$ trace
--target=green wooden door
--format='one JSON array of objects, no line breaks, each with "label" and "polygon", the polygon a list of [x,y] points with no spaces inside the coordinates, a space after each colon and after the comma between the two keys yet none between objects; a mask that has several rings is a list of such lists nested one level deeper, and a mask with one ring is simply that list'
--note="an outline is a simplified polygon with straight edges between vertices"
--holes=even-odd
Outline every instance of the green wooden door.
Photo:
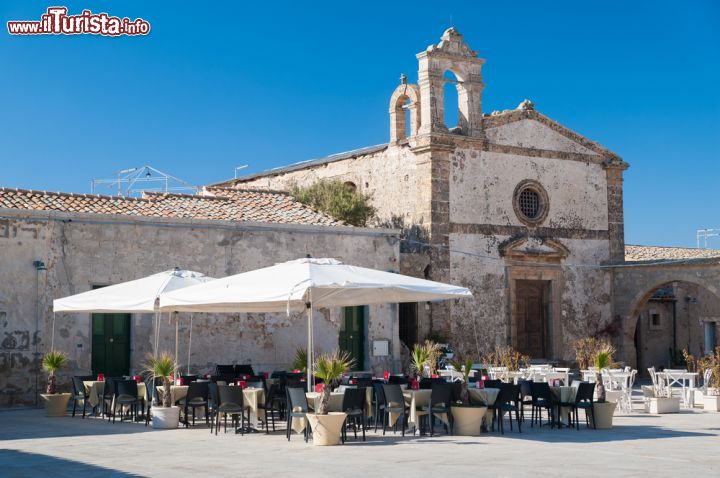
[{"label": "green wooden door", "polygon": [[129,375],[130,361],[130,314],[92,314],[92,348],[91,365],[93,374],[103,373],[106,377],[114,377]]},{"label": "green wooden door", "polygon": [[340,350],[349,352],[354,361],[354,370],[364,370],[365,320],[365,306],[357,306],[355,307],[347,307],[343,308],[343,319],[341,322],[341,328],[339,336],[339,346]]}]

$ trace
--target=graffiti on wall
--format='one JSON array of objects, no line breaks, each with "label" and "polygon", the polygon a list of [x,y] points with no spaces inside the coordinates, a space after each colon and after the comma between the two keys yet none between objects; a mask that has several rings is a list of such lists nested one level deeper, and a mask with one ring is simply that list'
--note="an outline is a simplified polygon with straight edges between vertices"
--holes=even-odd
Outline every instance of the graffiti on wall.
[{"label": "graffiti on wall", "polygon": [[39,235],[39,226],[29,225],[19,226],[8,219],[0,219],[0,239],[13,239],[17,238],[38,239]]}]

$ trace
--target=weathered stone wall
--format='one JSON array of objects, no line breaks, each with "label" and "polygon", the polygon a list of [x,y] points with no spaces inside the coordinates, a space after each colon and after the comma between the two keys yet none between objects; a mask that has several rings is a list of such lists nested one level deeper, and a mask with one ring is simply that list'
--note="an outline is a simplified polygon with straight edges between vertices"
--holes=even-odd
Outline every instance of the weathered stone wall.
[{"label": "weathered stone wall", "polygon": [[[54,213],[36,213],[1,210],[0,224],[0,406],[35,404],[35,382],[37,377],[41,391],[46,379],[37,369],[38,358],[50,347],[52,326],[52,299],[90,290],[95,285],[107,285],[141,277],[178,266],[219,278],[311,254],[315,257],[331,256],[348,263],[385,270],[398,269],[399,249],[396,233],[390,230],[208,221],[174,220]],[[215,363],[252,363],[257,370],[268,371],[288,368],[297,347],[305,344],[307,335],[305,315],[296,314],[289,319],[283,314],[239,314],[217,315],[195,314],[193,320],[191,371],[202,373],[211,371]],[[370,306],[365,348],[366,367],[377,370],[398,369],[399,350],[396,305]],[[56,314],[55,348],[69,353],[70,363],[60,382],[67,389],[70,375],[90,372],[91,327],[89,314]],[[135,315],[132,320],[131,370],[137,372],[151,346],[153,331],[152,315]],[[320,350],[337,349],[341,310],[321,310],[316,313],[315,342]],[[189,314],[180,314],[180,365],[188,366]],[[175,327],[165,315],[162,320],[160,350],[175,351]],[[388,359],[374,358],[370,352],[373,339],[390,339],[392,356]],[[36,258],[45,262],[48,271],[36,272],[31,264]]]},{"label": "weathered stone wall", "polygon": [[422,185],[422,178],[418,178],[416,159],[407,144],[389,147],[377,153],[335,161],[308,168],[264,176],[241,182],[238,187],[290,191],[294,185],[309,186],[320,180],[336,180],[353,183],[359,191],[372,197],[372,203],[376,207],[379,224],[400,227],[423,223],[423,218],[418,216],[417,194]]}]

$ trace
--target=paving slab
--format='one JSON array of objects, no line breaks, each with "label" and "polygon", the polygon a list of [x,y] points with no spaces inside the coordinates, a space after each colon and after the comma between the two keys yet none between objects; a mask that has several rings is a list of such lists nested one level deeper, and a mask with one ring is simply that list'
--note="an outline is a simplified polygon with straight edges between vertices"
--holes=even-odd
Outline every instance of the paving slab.
[{"label": "paving slab", "polygon": [[212,435],[204,424],[195,428],[161,431],[135,423],[110,424],[99,418],[46,418],[41,410],[0,411],[0,477],[84,477],[107,476],[111,477],[258,476],[404,476],[408,473],[449,477],[473,474],[491,476],[602,476],[606,477],[651,475],[660,476],[720,476],[720,414],[689,411],[671,415],[653,416],[641,413],[616,416],[613,430],[531,428],[527,421],[522,432],[490,433],[479,437],[435,436],[406,436],[369,432],[366,442],[350,440],[343,446],[317,447],[304,443],[302,435],[294,435],[289,443],[282,430],[268,436],[263,433],[242,436],[232,433]]}]

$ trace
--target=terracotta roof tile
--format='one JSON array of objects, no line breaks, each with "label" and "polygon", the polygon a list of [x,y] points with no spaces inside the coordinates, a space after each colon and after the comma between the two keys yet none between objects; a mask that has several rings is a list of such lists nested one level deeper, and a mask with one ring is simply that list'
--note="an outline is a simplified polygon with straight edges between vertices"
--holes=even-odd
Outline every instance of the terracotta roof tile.
[{"label": "terracotta roof tile", "polygon": [[627,245],[625,245],[625,258],[626,262],[650,261],[695,259],[702,259],[720,257],[720,250],[714,249],[689,248],[675,247]]},{"label": "terracotta roof tile", "polygon": [[154,193],[148,193],[142,198],[138,198],[50,192],[5,188],[0,188],[0,208],[105,214],[154,217],[266,222],[311,225],[341,225],[341,223],[295,200],[287,193],[263,191],[230,189],[209,187],[197,195]]}]

